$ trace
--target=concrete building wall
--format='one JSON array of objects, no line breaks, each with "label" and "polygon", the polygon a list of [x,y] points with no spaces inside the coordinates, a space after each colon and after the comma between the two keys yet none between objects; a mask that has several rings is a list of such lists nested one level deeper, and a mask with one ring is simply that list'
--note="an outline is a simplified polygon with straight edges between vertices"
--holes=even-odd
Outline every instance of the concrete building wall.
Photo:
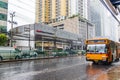
[{"label": "concrete building wall", "polygon": [[45,1],[46,0],[42,0],[42,6],[40,8],[42,12],[40,13],[42,14],[41,19],[42,22],[46,22],[45,19],[46,14],[45,16],[46,9],[45,6],[46,8]]},{"label": "concrete building wall", "polygon": [[[67,19],[59,22],[52,23],[49,25],[55,26],[59,28],[63,27],[64,29],[62,30],[76,34],[79,34],[79,22],[78,24],[79,20],[78,22],[78,17],[74,17],[76,18]],[[62,25],[63,23],[63,26],[58,26],[61,25]]]},{"label": "concrete building wall", "polygon": [[61,0],[60,3],[60,15],[63,16],[67,16],[67,6],[68,8],[67,4],[67,0]]},{"label": "concrete building wall", "polygon": [[68,0],[68,4],[70,4],[68,6],[69,10],[68,14],[69,12],[69,16],[75,15],[79,15],[78,14],[83,17],[87,19],[88,18],[87,13],[88,5],[87,0]]},{"label": "concrete building wall", "polygon": [[73,15],[78,15],[78,14],[83,17],[86,18],[87,18],[87,0],[46,0],[48,1],[44,0],[36,0],[36,15],[37,13],[36,19],[36,23],[43,22],[48,22],[48,23],[60,21],[65,19]]},{"label": "concrete building wall", "polygon": [[87,19],[88,19],[88,4],[90,3],[86,2],[89,0],[83,0],[83,17]]},{"label": "concrete building wall", "polygon": [[69,32],[79,35],[79,38],[82,38],[84,40],[95,37],[95,26],[89,22],[83,21],[80,20],[79,17],[76,17],[68,19],[58,22],[52,23],[50,25],[60,28],[63,27],[64,29],[62,30]]},{"label": "concrete building wall", "polygon": [[[29,46],[29,32],[26,32],[26,28],[30,28],[30,44],[31,48],[35,48],[36,45],[35,42],[39,42],[36,44],[39,45],[38,43],[40,42],[41,44],[42,40],[41,38],[43,38],[44,41],[42,42],[46,43],[43,45],[47,45],[51,46],[48,44],[49,42],[52,43],[54,42],[54,37],[56,36],[58,40],[62,40],[58,43],[57,41],[57,44],[62,44],[61,41],[62,42],[64,42],[63,44],[65,45],[69,45],[67,44],[71,41],[76,41],[78,40],[80,36],[76,34],[62,30],[58,29],[57,28],[55,32],[55,28],[51,26],[43,24],[44,23],[40,23],[38,24],[33,24],[21,26],[14,28],[14,33],[15,33],[17,34],[12,37],[16,40],[16,41],[15,45],[19,47],[28,48]],[[50,45],[52,46],[54,45]],[[42,31],[44,32],[41,32]]]},{"label": "concrete building wall", "polygon": [[56,6],[56,0],[52,0],[52,5],[51,3],[52,8],[52,12],[51,19],[55,19],[56,17],[56,8],[57,4]]},{"label": "concrete building wall", "polygon": [[70,16],[78,14],[78,5],[76,3],[79,1],[77,0],[69,0],[69,16]]},{"label": "concrete building wall", "polygon": [[36,0],[36,11],[35,15],[36,19],[35,17],[35,22],[38,23],[40,22],[40,12],[42,12],[38,10],[40,10],[40,0]]}]

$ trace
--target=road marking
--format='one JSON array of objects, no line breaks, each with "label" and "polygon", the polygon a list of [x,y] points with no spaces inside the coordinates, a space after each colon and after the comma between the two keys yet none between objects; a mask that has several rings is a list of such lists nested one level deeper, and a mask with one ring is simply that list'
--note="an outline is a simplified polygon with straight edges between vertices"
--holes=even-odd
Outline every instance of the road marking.
[{"label": "road marking", "polygon": [[71,66],[65,66],[61,68],[53,69],[51,69],[47,68],[40,71],[34,71],[22,73],[15,74],[11,76],[8,76],[7,79],[5,79],[3,80],[8,80],[8,79],[13,80],[20,77],[20,78],[23,77],[27,77],[34,76],[34,75],[47,73],[57,71],[65,69],[70,68],[81,65],[85,64],[87,63],[78,63],[80,64],[75,64]]},{"label": "road marking", "polygon": [[[20,68],[21,66],[22,65],[26,63],[26,62],[24,63],[25,62],[21,63],[21,62],[17,64],[20,64],[20,66],[14,66],[10,65],[12,66],[8,65],[8,67],[4,67],[0,68],[0,70],[5,69],[10,69],[14,68],[12,69],[16,68]],[[41,63],[35,63],[35,60],[34,63],[32,66],[39,65],[44,65],[44,62],[42,60]],[[61,62],[63,62],[71,60],[71,59],[67,58],[65,59],[68,59]],[[54,63],[57,63],[61,61],[57,61],[55,59]],[[27,64],[31,65],[29,64],[32,63],[32,62],[33,61],[29,62],[27,62]],[[78,59],[83,59],[80,57],[78,57]],[[76,60],[76,58],[72,59],[72,60]],[[61,60],[62,60],[62,59],[61,58]],[[49,60],[48,61],[49,63]],[[4,65],[4,64],[3,63],[3,65]]]}]

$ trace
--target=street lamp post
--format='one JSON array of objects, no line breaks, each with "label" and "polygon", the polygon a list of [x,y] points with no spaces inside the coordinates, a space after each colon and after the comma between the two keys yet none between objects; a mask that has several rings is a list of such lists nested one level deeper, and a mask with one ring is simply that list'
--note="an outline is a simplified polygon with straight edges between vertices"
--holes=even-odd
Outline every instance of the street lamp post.
[{"label": "street lamp post", "polygon": [[57,32],[57,27],[60,27],[58,29],[64,29],[63,24],[62,25],[56,26],[54,26],[54,50],[56,51],[57,48],[56,43],[57,35],[56,34]]}]

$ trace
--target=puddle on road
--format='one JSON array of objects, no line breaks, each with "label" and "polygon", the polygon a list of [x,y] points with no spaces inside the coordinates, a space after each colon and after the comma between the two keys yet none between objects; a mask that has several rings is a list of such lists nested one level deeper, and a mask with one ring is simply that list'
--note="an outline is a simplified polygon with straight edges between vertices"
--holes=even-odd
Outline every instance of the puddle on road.
[{"label": "puddle on road", "polygon": [[116,67],[112,66],[109,66],[105,65],[107,66],[101,65],[103,66],[99,65],[90,65],[87,67],[87,71],[88,79],[91,80],[120,80],[120,66],[114,66]]},{"label": "puddle on road", "polygon": [[88,80],[108,80],[107,72],[105,67],[107,66],[95,65],[89,65],[87,68],[87,72]]},{"label": "puddle on road", "polygon": [[108,80],[120,80],[120,65],[119,67],[115,67],[108,71],[107,76],[108,74]]},{"label": "puddle on road", "polygon": [[116,67],[112,68],[106,72],[104,72],[98,76],[97,77],[95,80],[120,80],[120,66],[118,67]]}]

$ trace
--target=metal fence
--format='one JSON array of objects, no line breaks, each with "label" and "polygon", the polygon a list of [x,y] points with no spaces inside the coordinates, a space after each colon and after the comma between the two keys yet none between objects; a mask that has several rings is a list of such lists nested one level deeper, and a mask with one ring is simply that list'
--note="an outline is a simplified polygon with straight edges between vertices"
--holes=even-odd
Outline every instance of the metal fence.
[{"label": "metal fence", "polygon": [[50,58],[62,57],[66,57],[80,55],[81,53],[81,51],[75,50],[71,50],[63,51],[65,50],[57,51],[59,50],[54,51],[56,50],[52,51],[48,50],[46,51],[32,50],[20,50],[16,49],[14,50],[0,50],[0,59],[1,63],[3,61],[8,61],[17,60],[15,61],[19,60],[34,59]]}]

